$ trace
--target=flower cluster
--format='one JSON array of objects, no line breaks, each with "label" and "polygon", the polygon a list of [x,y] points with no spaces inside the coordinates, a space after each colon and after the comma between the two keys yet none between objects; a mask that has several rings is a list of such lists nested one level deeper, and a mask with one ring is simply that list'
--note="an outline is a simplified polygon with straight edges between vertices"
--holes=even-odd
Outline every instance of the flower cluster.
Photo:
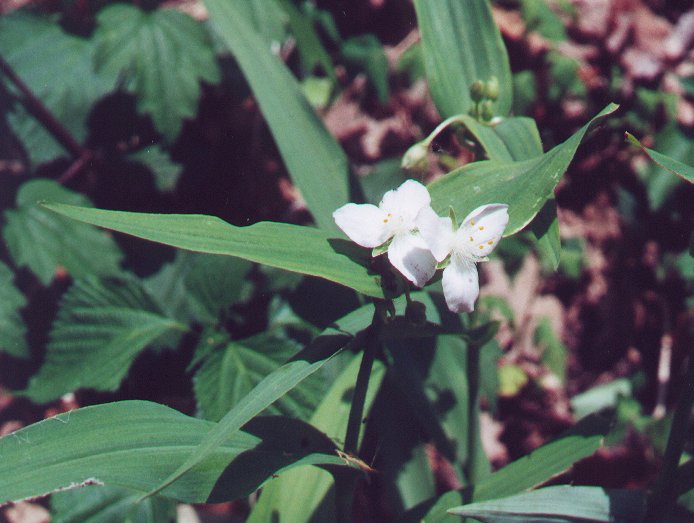
[{"label": "flower cluster", "polygon": [[508,222],[508,206],[503,204],[490,204],[479,207],[467,215],[459,227],[454,218],[438,216],[432,208],[430,196],[425,186],[413,180],[408,180],[398,188],[387,192],[378,205],[349,203],[336,210],[333,216],[339,228],[353,241],[361,246],[374,249],[374,255],[387,251],[389,261],[402,275],[418,287],[423,287],[433,276],[438,267],[444,266],[442,282],[445,299],[450,310],[454,312],[471,312],[479,293],[479,285],[476,263],[485,260],[498,243]]}]

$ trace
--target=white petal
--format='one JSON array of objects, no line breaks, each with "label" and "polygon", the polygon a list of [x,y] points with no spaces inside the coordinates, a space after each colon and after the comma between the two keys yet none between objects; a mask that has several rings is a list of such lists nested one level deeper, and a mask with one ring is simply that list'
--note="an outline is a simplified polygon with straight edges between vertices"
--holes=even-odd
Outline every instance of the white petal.
[{"label": "white petal", "polygon": [[453,312],[472,312],[474,309],[474,304],[479,294],[479,280],[476,266],[473,262],[461,256],[453,255],[450,265],[443,270],[442,284],[445,298],[448,308]]},{"label": "white petal", "polygon": [[414,234],[397,234],[393,239],[388,250],[388,256],[389,260],[394,267],[410,281],[414,283],[417,287],[421,287],[429,281],[434,274],[436,269],[436,261],[429,250],[422,238]]},{"label": "white petal", "polygon": [[446,258],[453,248],[453,242],[455,235],[450,217],[439,217],[429,205],[420,210],[415,220],[415,223],[421,236],[438,262],[442,262]]},{"label": "white petal", "polygon": [[341,207],[333,212],[333,218],[340,229],[353,241],[359,245],[364,247],[373,248],[383,244],[390,236],[390,230],[387,226],[387,220],[386,213],[374,205],[368,204],[358,204],[350,203]]},{"label": "white petal", "polygon": [[509,220],[508,211],[508,206],[504,204],[490,204],[479,207],[471,212],[464,220],[456,235],[456,244],[459,250],[466,253],[471,259],[487,257],[497,245]]},{"label": "white petal", "polygon": [[429,193],[426,187],[417,181],[411,179],[406,181],[399,188],[386,192],[378,206],[386,212],[402,217],[405,222],[407,222],[414,219],[421,208],[429,205],[431,201]]}]

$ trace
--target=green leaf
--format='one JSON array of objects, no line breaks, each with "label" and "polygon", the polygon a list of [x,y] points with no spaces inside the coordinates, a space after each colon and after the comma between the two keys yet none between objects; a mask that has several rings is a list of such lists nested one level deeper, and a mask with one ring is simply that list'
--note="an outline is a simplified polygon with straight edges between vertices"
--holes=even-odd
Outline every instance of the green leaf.
[{"label": "green leaf", "polygon": [[625,135],[630,143],[638,147],[649,156],[649,158],[662,168],[667,170],[688,182],[694,184],[694,167],[683,163],[675,159],[643,146],[634,136],[627,132]]},{"label": "green leaf", "polygon": [[567,361],[568,349],[555,334],[550,319],[544,316],[539,319],[534,335],[535,342],[540,350],[543,362],[564,385],[566,379]]},{"label": "green leaf", "polygon": [[[21,79],[78,142],[83,142],[87,135],[86,119],[95,101],[114,89],[116,76],[95,75],[92,69],[93,45],[91,41],[64,32],[55,19],[38,17],[17,11],[0,18],[0,53]],[[65,153],[65,148],[18,102],[9,116],[10,125],[23,145],[32,163],[37,164],[50,160]]]},{"label": "green leaf", "polygon": [[141,351],[163,335],[181,332],[187,328],[164,315],[136,280],[121,278],[100,279],[89,277],[76,281],[61,300],[57,318],[51,330],[44,364],[22,393],[38,403],[43,403],[80,388],[92,388],[98,390],[116,390],[127,373],[130,366]]},{"label": "green leaf", "polygon": [[246,277],[251,267],[250,263],[243,259],[224,256],[195,253],[187,251],[178,251],[174,262],[167,264],[157,273],[145,281],[145,287],[169,316],[185,323],[195,321],[207,324],[215,324],[226,316],[230,306],[246,298],[249,291],[249,283]]},{"label": "green leaf", "polygon": [[182,166],[172,161],[171,157],[159,145],[153,145],[142,149],[129,155],[128,159],[142,164],[148,168],[153,174],[156,188],[160,191],[165,192],[174,191],[182,170]]},{"label": "green leaf", "polygon": [[169,141],[173,141],[179,133],[183,119],[196,115],[201,81],[216,83],[220,80],[220,74],[208,35],[200,23],[175,9],[161,9],[145,12],[133,6],[116,3],[101,10],[97,16],[98,26],[94,36],[96,47],[94,62],[97,72],[109,75],[122,75],[126,82],[126,88],[136,94],[138,111],[150,114],[156,127]]},{"label": "green leaf", "polygon": [[[186,416],[165,406],[145,401],[122,401],[78,409],[56,415],[0,438],[0,503],[15,501],[87,484],[122,487],[142,492],[153,488],[172,472],[218,426],[210,422]],[[213,503],[238,499],[248,495],[274,474],[295,466],[309,464],[345,465],[344,461],[333,454],[331,441],[303,422],[284,419],[274,421],[269,419],[227,437],[181,480],[164,491],[165,496],[188,503]]]},{"label": "green leaf", "polygon": [[604,409],[609,408],[616,408],[619,402],[620,398],[629,398],[633,397],[633,384],[627,379],[623,378],[619,378],[604,384],[593,387],[571,398],[571,407],[576,416],[580,417],[599,412]]},{"label": "green leaf", "polygon": [[138,493],[131,490],[118,487],[90,486],[55,493],[51,495],[52,523],[174,523],[176,519],[176,503],[163,497],[155,497],[135,505]]},{"label": "green leaf", "polygon": [[536,31],[549,40],[558,42],[567,40],[567,35],[566,30],[562,21],[545,0],[522,0],[521,5],[522,14],[529,30]]},{"label": "green leaf", "polygon": [[369,274],[365,267],[352,260],[360,258],[365,264],[369,258],[369,252],[345,240],[331,239],[331,234],[318,229],[274,222],[262,222],[246,227],[233,226],[216,217],[200,215],[167,215],[98,210],[46,202],[45,207],[70,218],[129,234],[145,239],[193,251],[233,256],[294,272],[320,277],[354,289],[369,296],[383,297],[378,277]]},{"label": "green leaf", "polygon": [[476,207],[490,203],[509,203],[509,222],[504,235],[511,235],[523,228],[530,222],[552,196],[554,188],[569,165],[581,141],[590,128],[616,110],[617,105],[611,104],[567,140],[541,156],[527,160],[513,162],[485,161],[471,163],[449,173],[429,185],[433,208],[440,214],[448,213],[449,207],[453,207],[457,215],[464,216]]},{"label": "green leaf", "polygon": [[20,315],[19,310],[26,305],[26,300],[24,296],[14,285],[14,274],[4,263],[0,262],[0,296],[2,296],[2,300],[0,300],[0,350],[15,357],[25,358],[30,355],[25,339],[26,328]]},{"label": "green leaf", "polygon": [[444,117],[467,113],[473,106],[469,91],[470,87],[475,80],[489,81],[494,76],[499,81],[500,93],[495,106],[495,114],[506,116],[512,105],[513,91],[508,57],[499,31],[495,24],[488,0],[469,0],[463,3],[458,0],[414,0],[422,41],[422,48],[430,91],[440,113]]},{"label": "green leaf", "polygon": [[383,46],[376,36],[370,33],[351,38],[343,42],[341,49],[343,55],[347,61],[357,64],[366,74],[373,86],[380,102],[383,104],[387,103],[389,97],[388,74],[388,61]]},{"label": "green leaf", "polygon": [[472,517],[486,523],[569,522],[575,521],[606,522],[622,521],[626,522],[640,521],[644,514],[646,495],[643,491],[633,490],[605,489],[598,487],[576,486],[554,486],[492,501],[471,504],[450,509],[449,513],[459,516]]},{"label": "green leaf", "polygon": [[142,498],[148,497],[158,493],[175,483],[197,466],[212,456],[233,436],[237,434],[246,423],[327,363],[333,357],[331,355],[326,358],[312,363],[302,360],[298,360],[287,363],[267,376],[259,383],[217,423],[213,429],[208,432],[200,443],[182,464]]},{"label": "green leaf", "polygon": [[243,1],[205,0],[211,19],[220,37],[232,52],[252,90],[267,122],[294,183],[300,191],[317,224],[322,228],[331,231],[338,231],[331,214],[338,208],[349,202],[348,167],[346,155],[337,142],[328,132],[306,99],[297,81],[281,60],[266,49],[261,38],[250,29],[239,8]]},{"label": "green leaf", "polygon": [[262,39],[264,43],[263,49],[277,51],[280,47],[287,37],[286,25],[291,23],[289,15],[280,8],[280,0],[231,0],[234,5],[234,9],[238,11],[238,16],[242,16],[250,24],[253,29]]},{"label": "green leaf", "polygon": [[[246,523],[263,523],[269,521],[280,523],[297,523],[313,521],[317,516],[316,511],[324,501],[334,483],[333,477],[327,472],[314,467],[294,470],[275,478],[264,486],[259,501],[254,507]],[[335,440],[343,440],[346,429],[351,403],[351,398],[361,359],[358,354],[345,369],[332,383],[310,420],[311,425],[320,430]],[[364,412],[368,414],[385,373],[385,368],[380,362],[376,361],[369,380]],[[334,520],[334,514],[322,514],[321,520],[329,521]]]},{"label": "green leaf", "polygon": [[[294,341],[267,333],[263,333],[243,340],[231,341],[216,349],[206,359],[194,377],[194,390],[199,409],[204,417],[213,421],[218,421],[233,407],[239,403],[264,377],[274,371],[298,352],[300,346]],[[284,396],[268,409],[268,413],[279,414],[306,419],[314,409],[323,392],[321,384],[307,380]],[[309,383],[313,383],[310,388],[305,387]]]},{"label": "green leaf", "polygon": [[36,204],[41,200],[47,200],[75,205],[90,205],[89,201],[83,196],[64,188],[54,181],[46,179],[36,179],[22,184],[17,196],[17,209],[4,211],[6,223],[3,233],[4,240],[13,259],[18,266],[27,265],[45,286],[51,282],[57,269],[62,267],[74,278],[89,275],[104,275],[117,273],[122,255],[118,247],[109,235],[92,227],[59,217]]}]

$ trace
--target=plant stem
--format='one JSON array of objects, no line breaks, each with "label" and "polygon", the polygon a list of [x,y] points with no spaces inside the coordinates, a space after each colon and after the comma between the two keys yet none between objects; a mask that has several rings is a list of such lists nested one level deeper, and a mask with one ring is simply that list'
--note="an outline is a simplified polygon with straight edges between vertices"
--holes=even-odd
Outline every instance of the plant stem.
[{"label": "plant stem", "polygon": [[22,102],[26,108],[56,139],[61,145],[67,149],[74,158],[85,158],[91,155],[90,151],[82,146],[62,124],[55,117],[47,107],[35,96],[31,90],[15,72],[10,65],[0,55],[0,71],[21,93],[23,97]]},{"label": "plant stem", "polygon": [[694,355],[690,354],[688,360],[688,368],[683,383],[683,389],[674,413],[662,466],[658,480],[649,501],[649,506],[644,521],[655,521],[665,517],[673,507],[678,494],[677,490],[674,486],[677,481],[677,470],[687,436],[687,429],[694,401]]},{"label": "plant stem", "polygon": [[[364,351],[357,377],[350,410],[344,445],[344,452],[349,455],[356,456],[359,445],[359,437],[361,429],[368,386],[375,358],[380,346],[380,333],[385,315],[384,302],[375,302],[375,310],[371,325],[366,330],[365,336]],[[349,474],[337,474],[335,488],[338,522],[343,523],[348,523],[352,521],[352,506],[357,477],[351,470]]]}]

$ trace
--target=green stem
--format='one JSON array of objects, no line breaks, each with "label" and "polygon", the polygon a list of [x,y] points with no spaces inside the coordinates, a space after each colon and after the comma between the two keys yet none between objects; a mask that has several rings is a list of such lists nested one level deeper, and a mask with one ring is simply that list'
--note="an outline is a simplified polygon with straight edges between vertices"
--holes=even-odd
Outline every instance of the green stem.
[{"label": "green stem", "polygon": [[690,354],[687,371],[683,385],[683,389],[674,413],[662,466],[658,480],[649,501],[649,507],[644,521],[654,521],[666,516],[674,506],[678,493],[674,485],[677,480],[678,467],[687,437],[687,429],[694,401],[694,355]]},{"label": "green stem", "polygon": [[[374,314],[371,325],[366,329],[364,351],[355,386],[347,426],[344,445],[344,452],[349,455],[356,456],[358,451],[360,434],[362,423],[367,392],[374,361],[380,347],[380,334],[385,316],[384,302],[376,302]],[[350,471],[350,473],[337,475],[335,485],[337,517],[339,523],[348,523],[352,521],[352,509],[354,490],[358,476]]]},{"label": "green stem", "polygon": [[438,125],[423,142],[428,148],[435,138],[447,127],[454,123],[462,122],[465,115],[455,115],[446,119]]}]

